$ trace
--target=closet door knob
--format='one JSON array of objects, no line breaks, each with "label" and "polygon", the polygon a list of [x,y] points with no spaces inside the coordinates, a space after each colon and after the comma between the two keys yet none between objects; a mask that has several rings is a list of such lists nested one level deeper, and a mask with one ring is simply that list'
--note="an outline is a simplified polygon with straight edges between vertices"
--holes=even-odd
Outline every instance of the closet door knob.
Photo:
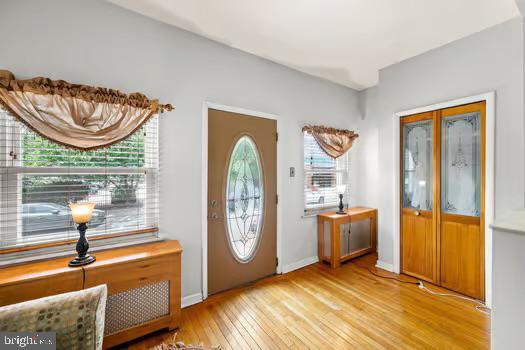
[{"label": "closet door knob", "polygon": [[422,215],[421,214],[419,211],[415,211],[415,215],[418,216]]}]

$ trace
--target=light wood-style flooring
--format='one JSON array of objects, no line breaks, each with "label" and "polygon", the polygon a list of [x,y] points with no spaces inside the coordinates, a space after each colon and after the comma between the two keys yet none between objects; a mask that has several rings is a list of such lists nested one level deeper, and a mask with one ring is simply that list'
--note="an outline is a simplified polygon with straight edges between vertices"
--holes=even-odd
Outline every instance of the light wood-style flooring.
[{"label": "light wood-style flooring", "polygon": [[[183,309],[182,314],[182,325],[176,339],[188,343],[211,345],[221,345],[222,349],[412,349],[489,349],[490,317],[476,310],[473,303],[455,298],[433,296],[413,285],[374,276],[368,269],[385,276],[393,276],[408,281],[417,281],[406,276],[398,276],[373,267],[376,260],[375,255],[369,255],[344,264],[341,268],[334,270],[322,264],[315,264],[287,274],[268,278],[247,286],[212,296],[202,303]],[[175,332],[161,332],[141,339],[129,345],[129,349],[147,349],[173,337]],[[433,291],[450,292],[444,289],[427,284]]]}]

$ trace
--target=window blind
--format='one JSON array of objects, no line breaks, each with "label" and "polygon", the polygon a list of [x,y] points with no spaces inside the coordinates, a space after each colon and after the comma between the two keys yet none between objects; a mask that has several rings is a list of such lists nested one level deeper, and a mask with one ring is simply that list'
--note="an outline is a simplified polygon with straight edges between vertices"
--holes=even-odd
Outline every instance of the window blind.
[{"label": "window blind", "polygon": [[96,203],[94,214],[88,225],[87,237],[135,232],[157,232],[159,209],[158,202],[159,153],[158,146],[158,118],[153,118],[131,137],[108,148],[90,151],[73,150],[54,143],[36,134],[17,120],[5,110],[0,109],[0,249],[58,241],[78,239],[78,231],[72,222],[68,202],[87,201]]},{"label": "window blind", "polygon": [[304,191],[305,213],[310,213],[325,209],[337,207],[339,204],[339,199],[337,191],[337,185],[346,185],[346,191],[345,195],[346,201],[349,188],[349,167],[350,165],[348,152],[339,158],[334,159],[327,155],[319,146],[312,135],[304,131]]}]

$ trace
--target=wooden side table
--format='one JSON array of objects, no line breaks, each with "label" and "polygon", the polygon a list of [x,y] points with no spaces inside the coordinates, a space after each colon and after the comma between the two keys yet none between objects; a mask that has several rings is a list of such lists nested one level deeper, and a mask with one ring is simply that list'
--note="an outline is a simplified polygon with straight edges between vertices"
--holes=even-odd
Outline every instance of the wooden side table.
[{"label": "wooden side table", "polygon": [[[332,268],[336,268],[340,266],[342,262],[376,251],[377,231],[377,209],[362,207],[347,208],[347,215],[342,215],[331,212],[323,213],[318,215],[318,253],[319,261],[324,261],[329,262]],[[370,220],[370,246],[341,256],[341,248],[340,225],[359,221]],[[330,222],[330,228],[329,242],[330,248],[330,257],[324,255],[325,242],[324,237],[324,226],[325,222]]]}]

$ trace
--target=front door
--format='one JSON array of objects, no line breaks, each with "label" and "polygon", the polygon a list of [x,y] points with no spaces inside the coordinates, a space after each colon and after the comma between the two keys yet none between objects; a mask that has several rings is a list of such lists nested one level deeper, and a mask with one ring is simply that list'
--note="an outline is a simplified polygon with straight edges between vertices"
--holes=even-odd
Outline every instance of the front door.
[{"label": "front door", "polygon": [[276,178],[277,133],[275,120],[249,116],[230,112],[209,109],[208,118],[208,236],[208,293],[212,294],[239,286],[276,273],[276,207],[277,203]]}]

